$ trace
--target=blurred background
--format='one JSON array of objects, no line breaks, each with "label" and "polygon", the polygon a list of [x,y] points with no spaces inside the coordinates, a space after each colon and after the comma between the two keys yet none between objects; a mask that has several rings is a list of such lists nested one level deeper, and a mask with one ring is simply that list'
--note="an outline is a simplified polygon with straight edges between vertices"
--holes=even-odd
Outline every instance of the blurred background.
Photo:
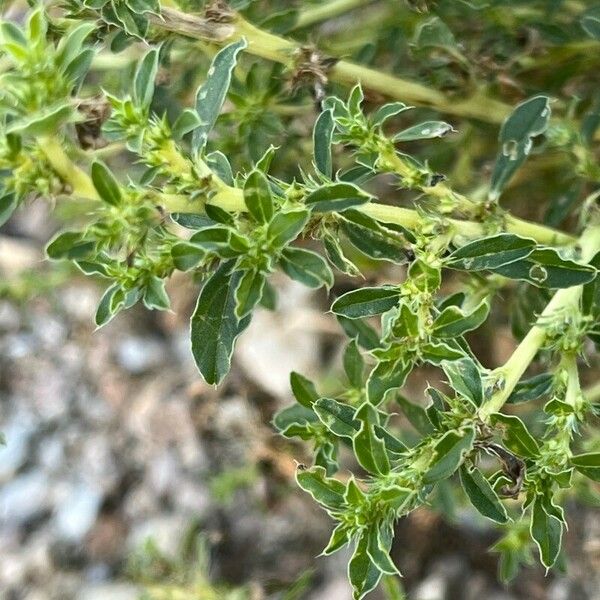
[{"label": "blurred background", "polygon": [[[57,227],[46,203],[35,203],[0,231],[0,428],[7,444],[0,448],[0,597],[4,600],[135,600],[139,598],[185,600],[350,600],[344,551],[328,558],[316,558],[330,537],[331,521],[293,482],[296,461],[310,460],[306,448],[277,436],[269,424],[274,411],[292,402],[287,378],[292,369],[314,377],[325,390],[339,385],[342,338],[335,319],[325,314],[327,298],[282,278],[274,280],[281,296],[276,313],[259,309],[248,331],[239,340],[232,373],[218,391],[203,384],[190,358],[187,322],[196,292],[189,278],[172,279],[169,289],[175,313],[153,313],[136,309],[122,314],[104,328],[94,333],[93,316],[102,291],[93,281],[43,259],[43,245]],[[412,600],[594,600],[600,597],[600,523],[596,509],[570,506],[568,536],[569,578],[544,573],[540,567],[526,569],[508,589],[495,584],[497,555],[487,551],[497,536],[479,517],[459,506],[449,509],[450,519],[443,520],[425,508],[400,521],[393,556],[404,575],[403,585]],[[496,363],[512,349],[511,332],[501,328],[493,336],[483,333],[471,342],[484,347]],[[434,382],[434,371],[411,379],[408,394],[421,401],[425,379]],[[382,277],[401,277],[400,268],[391,266]],[[372,598],[386,598],[381,591]]]}]

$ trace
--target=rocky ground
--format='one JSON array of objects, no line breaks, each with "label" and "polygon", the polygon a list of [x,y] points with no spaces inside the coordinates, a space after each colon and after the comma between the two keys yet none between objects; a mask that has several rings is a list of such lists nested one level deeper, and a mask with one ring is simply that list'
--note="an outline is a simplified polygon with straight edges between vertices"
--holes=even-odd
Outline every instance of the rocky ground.
[{"label": "rocky ground", "polygon": [[[40,259],[44,227],[34,235],[16,225],[2,239],[0,268],[4,281],[20,281],[26,268],[43,275],[32,284],[38,293],[6,291],[0,303],[0,427],[8,444],[0,450],[0,597],[7,600],[134,600],[144,591],[130,564],[149,537],[163,556],[176,556],[186,537],[200,535],[208,549],[210,579],[244,587],[240,599],[349,600],[344,554],[315,559],[329,537],[330,521],[293,485],[294,461],[305,459],[304,449],[275,437],[269,425],[273,411],[291,401],[287,375],[292,368],[306,374],[323,374],[339,358],[337,326],[321,313],[322,299],[282,279],[277,282],[282,295],[278,313],[259,312],[240,342],[231,376],[219,391],[203,385],[190,359],[186,323],[195,290],[186,280],[172,282],[175,314],[154,315],[136,308],[95,333],[91,321],[102,290],[91,281],[78,278],[44,289],[51,277]],[[496,558],[486,551],[495,535],[465,513],[449,526],[424,509],[399,524],[395,553],[412,600],[543,600],[598,600],[600,596],[600,524],[597,514],[579,507],[571,511],[569,543],[571,554],[570,579],[544,575],[539,569],[526,570],[509,590],[495,585]]]}]

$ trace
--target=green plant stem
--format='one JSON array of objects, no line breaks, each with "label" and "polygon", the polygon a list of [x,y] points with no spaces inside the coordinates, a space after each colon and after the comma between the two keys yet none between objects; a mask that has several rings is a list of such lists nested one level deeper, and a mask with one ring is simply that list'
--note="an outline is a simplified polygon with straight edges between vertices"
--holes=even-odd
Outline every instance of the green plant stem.
[{"label": "green plant stem", "polygon": [[294,28],[302,28],[340,15],[353,9],[372,3],[375,0],[331,0],[320,5],[303,10],[299,14]]},{"label": "green plant stem", "polygon": [[70,159],[64,150],[61,141],[55,137],[47,136],[38,139],[38,144],[51,166],[62,179],[62,180],[70,185],[73,194],[80,197],[96,200],[101,200],[93,185],[90,177]]},{"label": "green plant stem", "polygon": [[[466,100],[449,100],[443,93],[413,81],[397,77],[347,61],[338,61],[327,73],[332,81],[348,85],[362,84],[365,88],[404,102],[430,106],[448,114],[479,119],[487,122],[501,123],[510,112],[512,107],[486,96],[482,89]],[[218,22],[200,16],[188,15],[176,10],[164,7],[160,16],[149,15],[150,22],[158,28],[196,39],[222,44],[235,41],[243,37],[248,41],[247,51],[252,54],[293,68],[297,54],[301,46],[280,36],[269,33],[251,24],[238,14],[231,12],[224,15],[226,22]]]},{"label": "green plant stem", "polygon": [[[553,318],[562,311],[566,311],[573,307],[578,308],[583,289],[582,285],[560,290],[556,293],[538,318],[535,325],[531,328],[505,364],[494,371],[495,375],[502,379],[503,383],[502,389],[483,405],[480,411],[480,416],[484,422],[492,414],[499,411],[507,400],[530,364],[546,340],[547,330],[544,323]],[[600,249],[600,225],[595,225],[586,229],[580,239],[582,258],[585,262],[589,262]]]},{"label": "green plant stem", "polygon": [[[70,159],[64,150],[61,141],[53,136],[39,139],[40,145],[52,166],[63,180],[70,185],[75,195],[91,199],[100,199],[88,175]],[[422,225],[423,219],[419,212],[413,209],[377,203],[368,203],[358,209],[380,222],[397,224],[413,230],[417,229]],[[506,223],[506,231],[526,237],[530,237],[544,245],[567,245],[577,241],[572,236],[547,227],[519,219],[511,216]],[[196,164],[196,168],[201,176],[210,176],[216,192],[208,202],[230,212],[245,212],[246,208],[242,190],[227,185],[213,173],[203,161],[199,160]],[[454,237],[475,238],[484,236],[487,232],[483,224],[469,220],[447,219]],[[202,210],[202,201],[192,202],[182,196],[162,194],[161,198],[165,204],[165,208],[171,212]],[[173,144],[164,150],[163,156],[175,171],[186,171],[190,168],[187,160],[177,152]]]}]

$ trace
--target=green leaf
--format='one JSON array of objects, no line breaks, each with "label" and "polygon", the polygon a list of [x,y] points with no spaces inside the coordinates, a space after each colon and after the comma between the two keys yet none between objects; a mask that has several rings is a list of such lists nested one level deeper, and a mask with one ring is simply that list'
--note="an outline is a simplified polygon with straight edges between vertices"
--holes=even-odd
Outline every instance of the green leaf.
[{"label": "green leaf", "polygon": [[554,565],[560,552],[562,541],[563,526],[560,520],[546,511],[542,496],[537,496],[534,501],[531,519],[530,534],[539,550],[540,560],[545,567],[549,569]]},{"label": "green leaf", "polygon": [[434,432],[434,428],[424,408],[409,401],[401,395],[397,395],[395,399],[402,409],[403,413],[414,428],[422,435],[430,435]]},{"label": "green leaf", "polygon": [[235,313],[235,292],[242,277],[242,271],[231,272],[234,265],[230,262],[222,265],[215,271],[205,284],[198,298],[196,307],[191,319],[191,337],[192,351],[196,364],[207,383],[212,384],[219,384],[229,370],[231,358],[235,341],[241,332],[246,328],[250,321],[249,317],[239,320]]},{"label": "green leaf", "polygon": [[171,247],[171,255],[175,268],[181,271],[188,271],[198,266],[206,257],[206,251],[199,246],[189,242],[178,242]]},{"label": "green leaf", "polygon": [[78,231],[65,231],[57,234],[48,244],[46,248],[46,253],[49,258],[54,260],[67,259],[72,260],[86,258],[94,249],[94,243],[84,239],[82,232]]},{"label": "green leaf", "polygon": [[354,277],[360,275],[359,269],[345,255],[338,240],[333,235],[328,232],[326,232],[323,237],[323,242],[329,261],[340,271]]},{"label": "green leaf", "polygon": [[384,524],[381,528],[376,525],[371,525],[368,530],[368,537],[367,552],[369,556],[378,570],[385,574],[392,575],[401,575],[389,555],[389,547],[385,547],[381,538],[385,536],[385,532],[381,531],[388,526]]},{"label": "green leaf", "polygon": [[238,53],[247,47],[247,41],[243,38],[225,47],[216,54],[209,68],[206,81],[201,85],[196,94],[196,110],[202,123],[194,132],[192,143],[193,151],[200,152],[205,146],[210,132],[213,128],[225,100],[230,84],[233,70],[236,66]]},{"label": "green leaf", "polygon": [[321,256],[311,251],[299,248],[288,247],[283,249],[280,256],[279,264],[283,271],[292,279],[312,288],[318,288],[325,285],[328,289],[332,287],[334,280],[333,274],[326,262]]},{"label": "green leaf", "polygon": [[119,206],[122,202],[122,196],[119,184],[106,165],[96,160],[92,165],[91,170],[91,176],[93,184],[101,199],[113,206]]},{"label": "green leaf", "polygon": [[342,212],[341,227],[351,244],[366,255],[377,260],[385,260],[397,264],[406,263],[407,257],[404,248],[404,241],[401,236],[385,228],[369,216],[357,210],[351,208]]},{"label": "green leaf", "polygon": [[437,121],[427,121],[411,127],[396,134],[392,139],[393,143],[412,141],[426,139],[440,138],[455,130],[451,125],[445,122]]},{"label": "green leaf", "polygon": [[364,360],[359,350],[358,345],[356,340],[352,340],[346,347],[343,357],[343,362],[344,370],[349,381],[352,386],[357,389],[362,389],[364,381]]},{"label": "green leaf", "polygon": [[16,209],[18,205],[18,201],[16,195],[12,193],[11,193],[0,196],[0,226],[2,226],[11,216]]},{"label": "green leaf", "polygon": [[531,150],[532,144],[532,138],[542,134],[547,128],[551,114],[549,98],[543,95],[538,95],[519,104],[504,122],[501,129],[499,139],[501,146],[494,169],[491,180],[490,199],[496,200],[505,186],[516,171],[524,162]]},{"label": "green leaf", "polygon": [[330,555],[341,549],[341,548],[349,543],[350,539],[350,528],[341,522],[334,530],[326,547],[322,552],[321,555],[326,556]]},{"label": "green leaf", "polygon": [[57,52],[55,62],[58,68],[62,70],[67,68],[72,61],[78,56],[85,40],[96,28],[95,24],[91,22],[79,24],[70,30],[66,36],[62,37],[57,47]]},{"label": "green leaf", "polygon": [[491,421],[493,425],[500,424],[504,430],[503,440],[507,448],[519,456],[533,458],[540,455],[540,450],[537,442],[529,432],[521,419],[514,415],[508,415],[500,413],[495,413],[491,415]]},{"label": "green leaf", "polygon": [[369,325],[365,322],[357,318],[351,319],[337,314],[337,319],[346,334],[350,338],[355,338],[360,346],[367,350],[373,350],[379,346],[380,341],[378,333]]},{"label": "green leaf", "polygon": [[257,223],[268,223],[272,219],[274,211],[274,205],[268,181],[265,175],[260,170],[253,170],[247,178],[244,184],[244,200],[249,213],[255,219]]},{"label": "green leaf", "polygon": [[575,468],[578,471],[587,477],[595,481],[600,481],[600,452],[594,452],[592,453],[588,453],[576,455],[571,458],[570,462]]},{"label": "green leaf", "polygon": [[313,440],[318,433],[318,428],[315,428],[315,422],[318,426],[318,418],[312,410],[296,403],[293,405],[283,409],[276,414],[273,419],[273,425],[283,437],[290,438],[297,437],[304,440]]},{"label": "green leaf", "polygon": [[354,552],[348,564],[348,576],[353,589],[353,600],[360,600],[377,586],[381,578],[382,573],[372,560],[368,553],[369,536],[368,531],[364,531],[358,541]]},{"label": "green leaf", "polygon": [[252,270],[247,270],[244,273],[235,291],[235,299],[236,303],[235,314],[239,320],[251,313],[254,308],[260,301],[266,281],[264,274],[258,271]]},{"label": "green leaf", "polygon": [[383,125],[388,119],[409,109],[414,108],[401,102],[391,102],[383,105],[374,112],[371,116],[371,120],[374,125]]},{"label": "green leaf", "polygon": [[134,77],[133,84],[133,90],[132,97],[136,105],[147,109],[150,105],[153,97],[155,84],[154,84],[158,68],[160,48],[153,48],[145,54],[138,64]]},{"label": "green leaf", "polygon": [[331,108],[322,112],[316,120],[313,132],[313,143],[314,163],[317,170],[328,178],[332,177],[332,158],[331,147],[334,125],[335,125]]},{"label": "green leaf", "polygon": [[298,237],[303,230],[310,217],[310,213],[304,209],[297,209],[285,212],[277,212],[269,224],[267,234],[271,246],[275,248],[282,248]]},{"label": "green leaf", "polygon": [[[114,284],[106,290],[101,299],[95,315],[95,324],[99,328],[107,324],[118,312],[123,303],[122,294],[119,284]],[[120,295],[121,297],[120,302],[115,302],[115,298]]]},{"label": "green leaf", "polygon": [[370,403],[377,406],[384,401],[388,392],[402,387],[411,371],[413,366],[411,361],[401,357],[397,359],[379,361],[369,375],[366,386],[367,388],[367,396]]},{"label": "green leaf", "polygon": [[371,197],[358,187],[351,183],[343,182],[338,182],[325,185],[310,193],[305,199],[305,204],[314,212],[339,212],[367,203]]},{"label": "green leaf", "polygon": [[197,113],[193,109],[186,108],[177,118],[172,127],[172,133],[175,140],[179,141],[187,134],[201,125],[201,120]]},{"label": "green leaf", "polygon": [[430,463],[427,471],[423,477],[423,484],[431,484],[441,480],[449,478],[458,468],[463,461],[466,454],[472,450],[475,437],[475,431],[472,427],[468,427],[462,430],[451,430],[445,433],[435,445],[433,459]]},{"label": "green leaf", "polygon": [[290,385],[294,396],[301,405],[307,408],[312,408],[312,406],[320,397],[313,383],[308,379],[302,375],[296,372],[291,372],[290,377]]},{"label": "green leaf", "polygon": [[170,300],[165,288],[165,281],[153,275],[149,280],[144,291],[143,302],[146,307],[151,310],[157,309],[158,310],[168,310],[170,307]]},{"label": "green leaf", "polygon": [[553,386],[554,377],[552,373],[542,373],[529,379],[518,382],[506,403],[516,404],[538,399],[550,392]]},{"label": "green leaf", "polygon": [[390,472],[390,464],[385,445],[382,438],[378,436],[375,430],[375,426],[379,425],[378,420],[378,414],[375,408],[368,403],[364,403],[355,413],[355,417],[361,424],[360,430],[354,434],[353,441],[354,453],[361,466],[371,473],[384,475]]},{"label": "green leaf", "polygon": [[463,465],[460,469],[460,480],[463,488],[470,501],[480,514],[498,523],[502,524],[507,523],[509,519],[505,508],[489,482],[477,468],[469,469]]},{"label": "green leaf", "polygon": [[517,261],[495,268],[494,272],[512,279],[524,280],[534,285],[551,288],[566,288],[591,282],[597,275],[595,266],[578,263],[572,260],[562,258],[557,250],[550,248],[537,248],[526,259]]},{"label": "green leaf", "polygon": [[513,234],[503,233],[473,241],[459,248],[450,254],[445,265],[451,268],[471,271],[488,270],[493,270],[497,268],[524,258],[530,255],[536,245],[535,240],[520,237]]},{"label": "green leaf", "polygon": [[480,370],[474,361],[470,357],[465,357],[458,360],[448,362],[444,361],[442,367],[447,377],[452,388],[460,395],[470,400],[474,405],[478,407],[482,405],[484,397],[484,391],[483,382]]},{"label": "green leaf", "polygon": [[331,308],[334,313],[352,319],[356,319],[376,315],[386,312],[397,305],[399,301],[399,293],[397,287],[387,286],[380,287],[366,287],[348,292],[336,299]]},{"label": "green leaf", "polygon": [[60,127],[70,119],[73,114],[73,109],[71,103],[64,103],[40,110],[40,111],[28,117],[12,121],[5,129],[6,133],[17,133],[22,135],[41,136],[51,134],[55,134]]},{"label": "green leaf", "polygon": [[298,469],[296,473],[296,479],[299,486],[313,497],[313,499],[323,506],[328,510],[335,511],[339,511],[343,509],[345,503],[344,501],[345,485],[335,479],[326,477],[326,470],[318,465],[309,469]]},{"label": "green leaf", "polygon": [[171,213],[170,216],[173,221],[179,225],[188,229],[196,230],[214,226],[216,223],[206,215],[197,213],[187,213],[180,212],[176,213]]},{"label": "green leaf", "polygon": [[355,409],[348,405],[329,398],[320,398],[313,403],[313,409],[320,420],[331,432],[337,436],[345,438],[352,438],[360,428],[361,423],[354,418],[355,413]]},{"label": "green leaf", "polygon": [[581,18],[580,22],[582,29],[592,38],[600,41],[600,17],[593,15],[585,15]]},{"label": "green leaf", "polygon": [[469,312],[457,306],[448,306],[437,316],[433,324],[433,332],[436,337],[447,338],[455,338],[462,335],[467,332],[477,329],[486,319],[489,313],[490,305],[488,301],[484,299],[476,308]]}]

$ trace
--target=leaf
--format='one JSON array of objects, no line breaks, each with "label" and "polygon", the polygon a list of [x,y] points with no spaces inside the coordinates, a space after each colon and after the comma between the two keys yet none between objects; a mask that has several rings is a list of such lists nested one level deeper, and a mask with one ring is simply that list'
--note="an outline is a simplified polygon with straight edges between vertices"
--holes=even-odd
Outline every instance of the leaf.
[{"label": "leaf", "polygon": [[106,203],[116,207],[122,203],[122,196],[119,184],[118,182],[105,164],[99,161],[95,161],[92,165],[91,170],[91,176],[94,187],[100,196]]},{"label": "leaf", "polygon": [[581,27],[587,34],[587,35],[596,40],[600,40],[600,18],[596,16],[592,15],[584,15],[580,20]]},{"label": "leaf", "polygon": [[54,260],[67,259],[72,260],[86,258],[93,250],[95,246],[94,242],[84,239],[82,232],[78,231],[67,231],[63,232],[59,232],[48,244],[46,248],[46,253],[49,258]]},{"label": "leaf", "polygon": [[291,372],[290,377],[290,385],[295,399],[302,405],[307,408],[312,408],[312,406],[320,397],[313,383],[308,379],[302,375],[296,372]]},{"label": "leaf", "polygon": [[325,285],[328,289],[332,287],[334,280],[333,273],[323,258],[314,252],[299,248],[288,247],[283,249],[280,257],[279,264],[284,272],[292,279],[312,288],[318,288]]},{"label": "leaf", "polygon": [[413,366],[412,362],[401,357],[400,359],[384,360],[380,361],[371,372],[367,381],[367,396],[370,403],[377,406],[385,400],[387,393],[395,389],[401,388],[404,384]]},{"label": "leaf", "polygon": [[523,457],[536,457],[540,455],[540,450],[537,442],[529,432],[521,419],[514,415],[508,415],[500,413],[495,413],[491,415],[491,422],[495,425],[500,424],[504,430],[503,440],[507,448],[516,454]]},{"label": "leaf", "polygon": [[303,231],[304,227],[308,221],[310,215],[308,211],[304,209],[297,209],[285,212],[277,212],[269,224],[267,234],[271,246],[275,248],[282,248],[298,237],[299,234]]},{"label": "leaf", "polygon": [[351,183],[345,182],[338,182],[325,185],[310,193],[305,199],[305,204],[314,212],[339,212],[367,203],[371,197],[358,187]]},{"label": "leaf", "polygon": [[74,27],[70,30],[66,36],[62,37],[57,47],[57,51],[55,61],[56,66],[61,70],[66,69],[69,65],[79,54],[83,44],[86,39],[96,28],[95,23],[87,22]]},{"label": "leaf", "polygon": [[328,178],[332,177],[332,157],[331,148],[333,132],[335,124],[332,109],[322,111],[316,121],[313,132],[313,143],[314,163],[317,170]]},{"label": "leaf", "polygon": [[165,288],[165,281],[156,276],[152,276],[149,280],[144,291],[143,300],[144,305],[150,310],[168,310],[170,307],[170,300]]},{"label": "leaf", "polygon": [[397,287],[387,286],[381,287],[366,287],[348,292],[336,299],[332,305],[331,310],[336,314],[352,319],[356,319],[376,315],[386,312],[397,305],[399,301],[399,293]]},{"label": "leaf", "polygon": [[478,407],[482,405],[484,397],[484,390],[482,377],[479,369],[475,362],[469,357],[465,357],[460,359],[448,362],[444,360],[442,367],[447,377],[452,388],[460,395],[470,400],[474,405]]},{"label": "leaf", "polygon": [[557,288],[566,288],[591,282],[597,275],[595,266],[578,263],[572,260],[562,258],[556,249],[548,248],[537,248],[526,259],[513,262],[494,269],[496,273],[512,279],[523,280],[540,287]]},{"label": "leaf", "polygon": [[404,130],[396,134],[392,139],[393,143],[412,141],[426,139],[440,138],[451,132],[455,132],[454,128],[449,123],[438,121],[427,121]]},{"label": "leaf", "polygon": [[322,239],[327,256],[330,262],[340,271],[354,277],[360,275],[360,272],[354,263],[353,263],[345,256],[338,240],[333,235],[326,231]]},{"label": "leaf", "polygon": [[196,110],[202,123],[194,132],[192,143],[192,147],[195,152],[201,152],[207,143],[208,135],[214,126],[226,97],[230,84],[233,70],[236,66],[238,53],[247,47],[247,41],[243,38],[229,45],[220,50],[214,58],[208,71],[206,80],[199,88],[196,95]]},{"label": "leaf", "polygon": [[313,409],[316,414],[322,423],[336,436],[351,439],[356,433],[360,429],[361,423],[354,418],[355,413],[355,409],[347,404],[343,404],[334,399],[326,398],[320,398],[313,403]]},{"label": "leaf", "polygon": [[0,196],[0,226],[6,223],[16,209],[18,205],[18,201],[16,196],[14,193],[11,193]]},{"label": "leaf", "polygon": [[402,411],[412,426],[422,435],[430,435],[434,432],[434,428],[427,414],[426,410],[422,407],[409,401],[404,397],[398,394],[395,399],[402,409]]},{"label": "leaf", "polygon": [[524,258],[530,255],[536,245],[535,240],[520,237],[513,234],[503,233],[473,241],[452,252],[448,258],[446,265],[451,268],[471,271],[486,270],[492,270]]},{"label": "leaf", "polygon": [[343,362],[344,370],[349,381],[352,386],[357,389],[362,389],[364,376],[364,360],[359,350],[356,340],[352,340],[346,347],[343,357]]},{"label": "leaf", "polygon": [[231,358],[235,341],[241,332],[246,328],[250,321],[249,317],[239,320],[235,313],[235,293],[242,275],[241,271],[231,272],[233,264],[229,262],[220,266],[211,276],[205,284],[198,298],[195,310],[191,319],[191,339],[192,351],[196,364],[207,383],[212,384],[219,384],[229,370]]},{"label": "leaf", "polygon": [[433,333],[436,337],[447,338],[455,338],[476,329],[485,322],[490,310],[490,305],[487,300],[483,300],[477,307],[470,312],[464,310],[457,306],[448,306],[437,316],[433,324]]},{"label": "leaf", "polygon": [[463,488],[470,501],[480,514],[498,523],[503,524],[509,520],[504,506],[489,482],[477,468],[470,470],[463,465],[460,469],[460,480]]},{"label": "leaf", "polygon": [[542,373],[529,379],[518,382],[506,403],[516,404],[538,399],[550,392],[553,386],[554,377],[552,373]]},{"label": "leaf", "polygon": [[449,477],[456,471],[461,464],[466,454],[472,449],[475,438],[475,431],[472,427],[468,427],[463,430],[451,430],[445,433],[434,446],[434,458],[430,463],[427,471],[423,477],[423,484],[431,484]]},{"label": "leaf", "polygon": [[201,125],[201,120],[197,113],[191,109],[187,108],[180,113],[172,127],[172,135],[175,140],[179,141],[187,134]]},{"label": "leaf", "polygon": [[587,477],[595,481],[600,481],[600,452],[589,453],[581,454],[571,457],[570,462],[575,468],[578,471]]},{"label": "leaf", "polygon": [[562,542],[562,537],[563,529],[562,522],[554,516],[547,513],[544,504],[542,496],[537,496],[533,503],[530,531],[531,536],[539,550],[540,560],[545,567],[549,569],[554,565],[559,555]]},{"label": "leaf", "polygon": [[153,97],[155,85],[154,84],[158,68],[160,48],[153,48],[145,54],[139,62],[134,76],[132,97],[136,105],[146,109],[150,106]]},{"label": "leaf", "polygon": [[367,552],[369,556],[378,570],[385,574],[392,575],[400,575],[400,573],[395,565],[392,561],[389,555],[389,548],[384,548],[381,538],[385,534],[380,530],[386,527],[386,524],[381,528],[375,525],[371,525],[368,530],[368,537]]},{"label": "leaf", "polygon": [[344,506],[345,485],[335,479],[327,477],[324,467],[316,466],[309,469],[298,469],[296,473],[296,478],[298,485],[312,496],[314,500],[329,510],[336,511],[342,510]]},{"label": "leaf", "polygon": [[365,322],[356,318],[350,319],[341,315],[337,315],[337,319],[346,334],[350,338],[355,338],[360,346],[367,350],[371,350],[379,346],[380,341],[379,336],[375,330]]},{"label": "leaf", "polygon": [[274,205],[268,181],[265,175],[260,171],[255,169],[248,176],[244,184],[244,201],[250,215],[254,218],[257,223],[268,223],[272,219],[274,211]]},{"label": "leaf", "polygon": [[235,314],[238,319],[242,319],[251,313],[254,308],[260,301],[266,281],[264,274],[258,271],[252,270],[246,270],[243,274],[235,291],[235,299],[236,303]]},{"label": "leaf", "polygon": [[401,102],[393,102],[382,105],[371,115],[371,120],[374,125],[383,125],[388,119],[409,109],[414,108]]},{"label": "leaf", "polygon": [[49,134],[55,134],[62,124],[68,121],[73,114],[73,109],[70,103],[65,103],[43,109],[27,118],[17,119],[11,122],[5,128],[6,133],[17,133],[21,135],[41,136]]},{"label": "leaf", "polygon": [[524,162],[531,150],[533,138],[543,133],[547,128],[551,114],[549,98],[543,95],[538,95],[519,104],[504,122],[501,129],[499,139],[502,148],[498,155],[492,176],[489,196],[492,200],[496,200],[507,183],[515,172]]},{"label": "leaf", "polygon": [[349,543],[350,539],[350,528],[341,522],[333,531],[326,547],[322,552],[321,555],[328,556],[336,552]]},{"label": "leaf", "polygon": [[381,437],[376,434],[375,427],[378,423],[378,414],[375,408],[368,403],[364,403],[356,412],[355,417],[361,424],[360,430],[354,434],[353,441],[354,454],[361,466],[371,473],[384,475],[390,472],[390,464],[385,445]]},{"label": "leaf", "polygon": [[306,440],[313,438],[315,433],[313,425],[318,419],[314,412],[310,409],[296,403],[277,412],[273,419],[272,423],[279,433],[285,437],[299,437]]},{"label": "leaf", "polygon": [[348,577],[351,583],[353,590],[353,600],[360,600],[377,586],[382,575],[381,571],[377,567],[371,559],[367,551],[369,539],[368,531],[364,531],[361,535],[348,565]]},{"label": "leaf", "polygon": [[181,271],[188,271],[198,266],[206,257],[206,251],[199,246],[189,242],[178,242],[171,247],[171,255],[175,268]]},{"label": "leaf", "polygon": [[[114,284],[106,290],[101,299],[95,315],[95,323],[98,328],[107,324],[117,313],[120,307],[119,303],[115,306],[114,300],[116,295],[121,292],[120,286],[118,284]],[[121,300],[120,304],[124,302]]]},{"label": "leaf", "polygon": [[216,223],[205,214],[177,212],[178,213],[171,213],[170,216],[173,221],[179,225],[188,229],[196,230],[214,226]]}]

